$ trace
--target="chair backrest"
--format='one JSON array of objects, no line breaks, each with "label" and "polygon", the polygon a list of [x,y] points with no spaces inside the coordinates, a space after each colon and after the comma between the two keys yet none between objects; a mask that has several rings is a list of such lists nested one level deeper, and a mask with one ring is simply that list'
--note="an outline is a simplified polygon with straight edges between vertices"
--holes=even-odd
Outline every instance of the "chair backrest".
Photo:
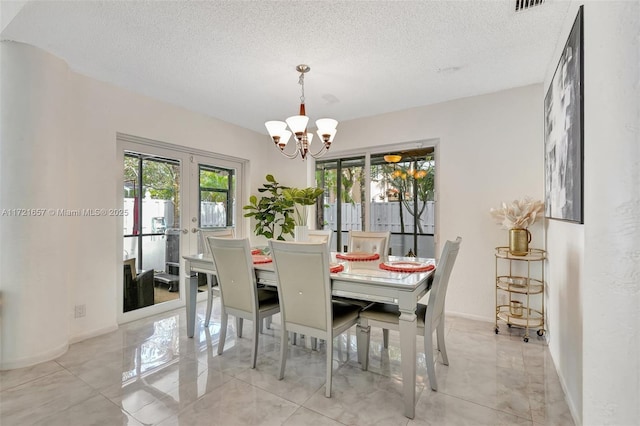
[{"label": "chair backrest", "polygon": [[380,232],[375,232],[357,231],[353,230],[349,232],[349,239],[348,250],[351,252],[357,252],[378,253],[381,257],[388,254],[388,251],[390,235],[390,231]]},{"label": "chair backrest", "polygon": [[235,238],[234,228],[230,227],[229,228],[217,229],[198,229],[198,253],[202,253],[206,255],[210,255],[209,247],[207,241],[207,237],[228,238]]},{"label": "chair backrest", "polygon": [[333,231],[331,230],[308,230],[308,242],[322,242],[326,243],[329,248],[331,247],[331,242]]},{"label": "chair backrest", "polygon": [[456,259],[458,254],[462,238],[457,236],[456,242],[447,240],[442,251],[441,256],[437,265],[429,297],[426,314],[425,324],[431,323],[434,327],[438,322],[442,316],[449,279]]},{"label": "chair backrest", "polygon": [[326,243],[301,243],[270,240],[269,243],[278,285],[278,290],[283,324],[289,329],[291,325],[304,327],[322,332],[330,332],[332,328],[332,314],[330,272],[330,252]]},{"label": "chair backrest", "polygon": [[221,294],[222,303],[225,307],[253,313],[257,306],[257,290],[249,239],[235,239],[212,237],[207,237],[208,246],[212,255]]},{"label": "chair backrest", "polygon": [[127,266],[129,266],[130,274],[132,280],[136,280],[135,279],[137,275],[136,262],[136,258],[134,257],[132,258],[126,259],[122,262],[124,262],[125,270],[126,272]]}]

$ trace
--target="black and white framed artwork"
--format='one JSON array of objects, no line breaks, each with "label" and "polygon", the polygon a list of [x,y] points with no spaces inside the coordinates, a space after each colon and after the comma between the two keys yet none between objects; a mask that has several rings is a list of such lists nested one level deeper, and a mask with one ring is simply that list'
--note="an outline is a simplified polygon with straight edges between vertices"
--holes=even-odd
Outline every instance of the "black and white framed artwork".
[{"label": "black and white framed artwork", "polygon": [[581,5],[544,100],[545,168],[545,216],[552,219],[557,219],[580,223],[584,223],[583,214],[583,17],[583,8]]}]

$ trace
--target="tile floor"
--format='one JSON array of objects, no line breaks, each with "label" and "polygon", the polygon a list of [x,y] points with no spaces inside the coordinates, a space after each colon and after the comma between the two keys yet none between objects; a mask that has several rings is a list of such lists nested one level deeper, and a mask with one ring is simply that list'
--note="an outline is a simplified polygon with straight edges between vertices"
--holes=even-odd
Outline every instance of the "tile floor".
[{"label": "tile floor", "polygon": [[313,352],[303,345],[291,348],[284,380],[277,380],[280,334],[277,316],[272,328],[261,335],[257,369],[249,369],[252,322],[245,321],[243,338],[236,337],[234,320],[230,322],[225,353],[219,357],[215,351],[219,330],[219,302],[209,328],[203,325],[205,303],[199,303],[195,338],[187,338],[184,308],[123,325],[117,331],[72,345],[66,354],[55,360],[29,368],[0,372],[0,425],[30,425],[333,425],[574,425],[559,380],[544,340],[534,335],[527,344],[522,341],[522,331],[503,326],[501,334],[495,336],[492,324],[448,316],[446,339],[450,366],[437,365],[438,393],[430,390],[421,350],[423,338],[418,338],[417,400],[415,420],[403,416],[399,343],[398,335],[392,331],[388,350],[382,349],[382,331],[373,329],[369,372],[360,371],[356,354],[355,329],[335,339],[333,393],[330,399],[324,397],[325,345]]}]

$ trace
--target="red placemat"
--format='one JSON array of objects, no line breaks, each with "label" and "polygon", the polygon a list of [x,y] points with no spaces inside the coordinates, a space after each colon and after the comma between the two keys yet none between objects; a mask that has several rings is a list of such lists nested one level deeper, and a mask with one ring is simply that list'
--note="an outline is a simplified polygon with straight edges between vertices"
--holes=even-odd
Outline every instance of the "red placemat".
[{"label": "red placemat", "polygon": [[426,272],[435,269],[435,265],[431,264],[427,264],[422,262],[404,261],[394,261],[390,262],[384,262],[379,265],[380,269],[396,272]]},{"label": "red placemat", "polygon": [[330,266],[330,273],[338,273],[343,271],[344,270],[344,266],[341,264],[335,263],[331,263]]},{"label": "red placemat", "polygon": [[381,257],[376,253],[354,252],[350,252],[348,253],[337,253],[335,258],[352,261],[370,261],[377,260]]},{"label": "red placemat", "polygon": [[253,264],[261,264],[270,263],[272,262],[272,258],[268,256],[259,254],[252,254],[253,262]]}]

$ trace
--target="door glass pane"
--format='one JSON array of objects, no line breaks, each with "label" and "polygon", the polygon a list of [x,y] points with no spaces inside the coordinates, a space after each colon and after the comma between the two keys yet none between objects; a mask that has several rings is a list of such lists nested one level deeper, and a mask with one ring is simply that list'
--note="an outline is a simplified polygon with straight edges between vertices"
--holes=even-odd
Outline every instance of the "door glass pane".
[{"label": "door glass pane", "polygon": [[396,153],[400,158],[395,158],[391,155],[377,155],[371,157],[371,212],[370,231],[391,231],[390,247],[394,255],[406,255],[412,253],[421,257],[434,257],[434,246],[433,235],[435,230],[434,215],[434,179],[435,165],[432,148]]},{"label": "door glass pane", "polygon": [[124,158],[124,207],[126,214],[124,221],[124,259],[136,259],[128,265],[135,265],[135,270],[130,276],[124,275],[124,301],[125,311],[137,309],[179,297],[180,221],[180,162],[176,160],[151,156],[127,151]]},{"label": "door glass pane", "polygon": [[323,161],[316,162],[316,185],[325,189],[322,208],[317,208],[317,229],[332,229],[335,233],[332,242],[332,250],[337,250],[348,244],[348,231],[353,230],[363,230],[365,207],[365,190],[364,157]]},{"label": "door glass pane", "polygon": [[234,226],[235,190],[235,171],[231,169],[227,169],[203,165],[199,165],[200,228],[220,228]]}]

